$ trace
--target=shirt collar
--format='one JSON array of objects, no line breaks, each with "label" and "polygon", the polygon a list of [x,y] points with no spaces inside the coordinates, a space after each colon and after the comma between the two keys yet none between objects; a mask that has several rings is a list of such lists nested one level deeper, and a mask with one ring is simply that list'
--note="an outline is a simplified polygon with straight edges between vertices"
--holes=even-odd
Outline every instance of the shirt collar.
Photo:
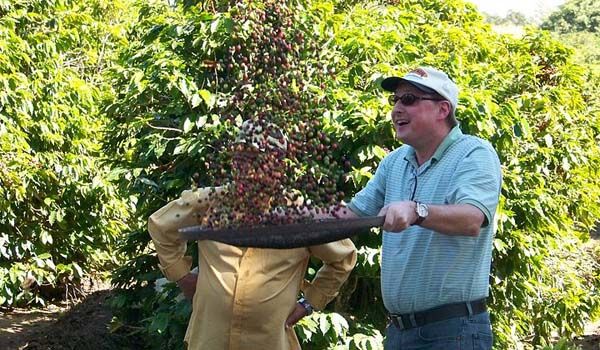
[{"label": "shirt collar", "polygon": [[460,138],[463,134],[460,128],[457,124],[446,136],[433,155],[431,159],[437,161],[441,158],[445,151]]}]

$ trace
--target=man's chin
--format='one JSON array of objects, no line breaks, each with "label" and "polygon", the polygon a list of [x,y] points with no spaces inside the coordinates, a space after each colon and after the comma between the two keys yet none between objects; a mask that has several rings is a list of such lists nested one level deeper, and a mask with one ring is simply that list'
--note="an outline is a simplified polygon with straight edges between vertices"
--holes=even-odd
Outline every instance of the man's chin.
[{"label": "man's chin", "polygon": [[396,138],[404,143],[407,143],[407,140],[409,136],[407,130],[403,129],[399,130],[400,129],[396,128]]}]

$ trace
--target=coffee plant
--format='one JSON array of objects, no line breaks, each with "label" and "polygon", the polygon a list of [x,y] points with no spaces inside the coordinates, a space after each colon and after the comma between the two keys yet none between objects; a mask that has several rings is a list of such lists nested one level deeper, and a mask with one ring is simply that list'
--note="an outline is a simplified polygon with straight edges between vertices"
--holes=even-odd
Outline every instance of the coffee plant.
[{"label": "coffee plant", "polygon": [[0,138],[0,305],[11,306],[44,302],[55,297],[73,297],[82,278],[92,271],[107,270],[107,263],[114,263],[113,244],[128,218],[128,199],[120,197],[111,181],[111,169],[103,163],[100,146],[104,123],[99,108],[103,93],[100,73],[111,64],[113,50],[125,40],[118,17],[126,13],[123,3],[116,2],[108,5],[100,1],[46,1],[24,0],[1,3],[0,12]]}]

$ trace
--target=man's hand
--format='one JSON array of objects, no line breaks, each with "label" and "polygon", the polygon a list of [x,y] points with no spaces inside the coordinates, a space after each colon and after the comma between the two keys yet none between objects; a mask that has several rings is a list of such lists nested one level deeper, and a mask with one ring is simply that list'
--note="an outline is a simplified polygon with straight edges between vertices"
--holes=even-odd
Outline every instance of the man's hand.
[{"label": "man's hand", "polygon": [[378,216],[385,216],[385,222],[383,226],[383,229],[389,232],[399,232],[407,228],[416,221],[417,217],[415,209],[416,203],[412,201],[403,201],[401,202],[394,202],[389,204],[381,209]]},{"label": "man's hand", "polygon": [[286,328],[290,328],[295,324],[307,314],[307,310],[301,305],[298,303],[296,303],[295,307],[291,314],[288,317],[286,321],[285,326]]},{"label": "man's hand", "polygon": [[191,300],[192,300],[196,290],[196,285],[198,277],[199,276],[195,273],[189,272],[191,273],[189,273],[179,280],[177,282],[178,287],[180,288],[184,295],[186,299]]}]

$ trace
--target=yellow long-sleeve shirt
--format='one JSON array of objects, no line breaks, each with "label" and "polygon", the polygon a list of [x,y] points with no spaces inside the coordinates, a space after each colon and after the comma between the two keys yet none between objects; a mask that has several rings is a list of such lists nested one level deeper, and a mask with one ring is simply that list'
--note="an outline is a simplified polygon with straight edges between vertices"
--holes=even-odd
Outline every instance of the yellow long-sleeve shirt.
[{"label": "yellow long-sleeve shirt", "polygon": [[[199,275],[193,302],[193,310],[185,337],[188,349],[301,349],[293,329],[285,329],[285,321],[294,308],[299,291],[303,291],[307,300],[317,309],[321,309],[336,296],[340,287],[347,278],[356,262],[356,250],[350,239],[311,247],[281,250],[271,249],[240,248],[212,241],[199,241]],[[177,281],[189,272],[192,258],[185,256],[186,243],[177,240],[177,230],[182,227],[197,225],[201,216],[213,205],[219,205],[208,195],[216,189],[205,188],[192,191],[184,191],[179,199],[172,201],[149,217],[149,229],[161,264],[160,269],[168,280]],[[318,257],[324,263],[312,282],[304,281],[304,277],[310,256]]]}]

